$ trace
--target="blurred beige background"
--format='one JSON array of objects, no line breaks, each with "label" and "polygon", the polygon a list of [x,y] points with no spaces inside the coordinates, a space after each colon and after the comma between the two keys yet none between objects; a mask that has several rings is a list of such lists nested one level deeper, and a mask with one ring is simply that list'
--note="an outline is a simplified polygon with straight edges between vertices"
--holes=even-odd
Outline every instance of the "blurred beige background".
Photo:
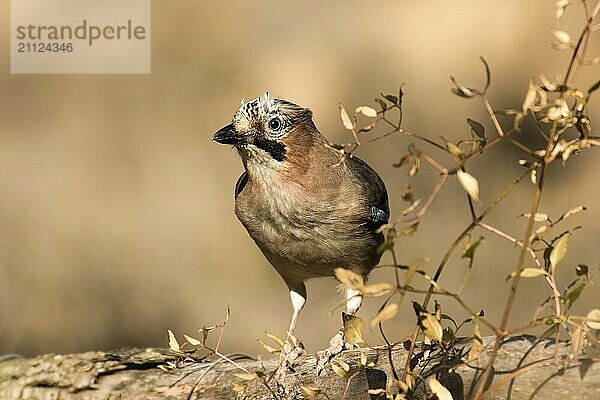
[{"label": "blurred beige background", "polygon": [[[484,75],[478,57],[484,54],[492,69],[491,103],[498,109],[521,105],[529,78],[542,71],[552,79],[565,70],[569,56],[546,47],[554,21],[552,1],[446,1],[324,2],[234,1],[229,2],[155,1],[152,5],[152,73],[148,75],[9,75],[9,0],[0,0],[0,323],[0,353],[16,352],[28,355],[45,352],[70,352],[126,346],[166,346],[166,329],[193,335],[197,328],[221,321],[229,304],[233,313],[224,338],[225,351],[263,352],[255,340],[266,330],[283,335],[291,310],[287,290],[233,214],[233,187],[243,168],[235,152],[211,142],[211,134],[230,120],[242,97],[253,98],[266,90],[312,109],[319,129],[334,142],[349,139],[339,120],[338,101],[350,108],[369,102],[382,91],[394,92],[405,81],[404,127],[436,139],[440,135],[455,140],[468,135],[466,116],[484,122],[491,133],[482,105],[450,94],[450,73],[469,86],[482,84]],[[541,209],[555,216],[580,203],[590,208],[585,214],[573,217],[565,227],[582,224],[561,267],[561,284],[570,280],[576,263],[599,266],[600,213],[598,175],[600,156],[596,150],[571,159],[567,169],[553,165]],[[433,272],[448,245],[469,222],[462,191],[452,178],[413,237],[401,240],[396,251],[405,264],[421,256],[432,257],[427,268]],[[516,262],[518,251],[486,232],[479,232],[488,239],[478,256],[465,299],[497,321],[508,290],[505,279]],[[409,181],[419,197],[427,197],[435,174],[427,171],[413,178],[392,167],[411,141],[397,135],[358,151],[379,173],[388,185],[394,217],[404,205],[399,198],[402,186]],[[338,330],[339,316],[329,312],[339,299],[333,278],[308,283],[309,299],[297,333],[311,353],[326,346],[329,337]],[[521,171],[514,161],[518,153],[505,146],[497,146],[486,161],[476,161],[470,169],[480,180],[483,201],[489,201]],[[526,182],[489,220],[520,238],[525,224],[515,216],[528,210],[532,186]],[[525,323],[547,292],[542,279],[524,281],[511,322]],[[414,315],[408,304],[387,330],[395,341],[412,331]],[[454,256],[443,277],[444,286],[456,288],[467,262]],[[585,291],[575,310],[583,314],[599,303],[597,284]],[[568,12],[563,26],[574,36],[581,30],[581,12]],[[600,74],[596,66],[579,73],[581,88],[588,88]],[[465,313],[448,299],[441,299],[445,311],[461,319]],[[591,102],[593,124],[600,130],[600,99]],[[360,315],[372,316],[379,302],[369,300]],[[389,269],[373,273],[373,282],[392,278]],[[600,56],[598,33],[589,48],[589,56]],[[370,344],[381,341],[375,333],[367,334]]]}]

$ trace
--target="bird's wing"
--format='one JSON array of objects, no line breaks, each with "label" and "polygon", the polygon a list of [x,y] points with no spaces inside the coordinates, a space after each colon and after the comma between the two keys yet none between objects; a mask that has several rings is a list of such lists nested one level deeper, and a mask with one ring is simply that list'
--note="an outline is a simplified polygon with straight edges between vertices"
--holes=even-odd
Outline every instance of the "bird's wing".
[{"label": "bird's wing", "polygon": [[390,213],[389,208],[387,192],[384,183],[377,173],[366,163],[356,156],[347,158],[347,164],[353,175],[360,185],[369,205],[369,212],[366,216],[375,229],[388,222]]},{"label": "bird's wing", "polygon": [[238,179],[236,183],[235,190],[235,198],[237,198],[240,193],[241,193],[248,181],[248,177],[247,172],[244,172]]}]

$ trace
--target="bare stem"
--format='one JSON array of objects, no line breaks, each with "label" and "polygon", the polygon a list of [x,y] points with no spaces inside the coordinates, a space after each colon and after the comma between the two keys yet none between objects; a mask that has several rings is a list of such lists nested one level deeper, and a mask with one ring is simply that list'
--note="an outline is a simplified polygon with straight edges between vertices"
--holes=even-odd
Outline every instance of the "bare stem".
[{"label": "bare stem", "polygon": [[[494,227],[484,222],[479,222],[478,225],[482,228],[491,232],[511,242],[520,247],[524,247],[523,242],[513,237],[497,228]],[[537,267],[541,269],[543,267],[537,255],[533,249],[529,246],[527,246],[527,251],[533,259]]]},{"label": "bare stem", "polygon": [[[530,170],[528,168],[500,194],[482,213],[477,219],[473,220],[457,238],[453,242],[447,250],[434,276],[433,281],[437,282],[444,268],[450,257],[454,252],[460,243],[477,224],[481,221],[504,200],[513,189],[529,174]],[[417,337],[420,331],[420,327],[417,326],[412,336],[411,344],[407,354],[407,358],[403,376],[404,378],[410,371],[410,362],[416,343]],[[430,285],[429,289],[422,304],[423,304],[423,308],[426,308],[430,299],[434,289],[434,285]]]},{"label": "bare stem", "polygon": [[[524,236],[522,249],[515,269],[508,297],[506,302],[499,329],[496,333],[496,338],[494,347],[485,370],[482,375],[474,398],[478,400],[482,398],[485,386],[491,373],[492,369],[503,339],[506,335],[506,329],[514,301],[525,259],[529,245],[529,239],[533,231],[534,221],[534,217],[538,210],[541,199],[548,164],[544,161],[538,184],[534,193],[530,213]],[[547,145],[546,154],[549,154],[553,144],[553,139],[557,124],[555,121],[550,140]]]},{"label": "bare stem", "polygon": [[505,136],[505,134],[502,128],[486,95],[484,94],[481,96],[488,114],[491,119],[499,137],[501,138]]}]

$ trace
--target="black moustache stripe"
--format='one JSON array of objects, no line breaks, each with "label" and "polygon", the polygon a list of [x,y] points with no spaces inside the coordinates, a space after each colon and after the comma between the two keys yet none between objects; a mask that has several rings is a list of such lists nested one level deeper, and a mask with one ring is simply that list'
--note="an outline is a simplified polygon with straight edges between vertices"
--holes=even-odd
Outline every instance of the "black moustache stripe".
[{"label": "black moustache stripe", "polygon": [[263,137],[257,137],[254,141],[254,145],[270,154],[272,158],[280,162],[284,161],[286,152],[286,147],[283,143],[273,140],[267,139]]}]

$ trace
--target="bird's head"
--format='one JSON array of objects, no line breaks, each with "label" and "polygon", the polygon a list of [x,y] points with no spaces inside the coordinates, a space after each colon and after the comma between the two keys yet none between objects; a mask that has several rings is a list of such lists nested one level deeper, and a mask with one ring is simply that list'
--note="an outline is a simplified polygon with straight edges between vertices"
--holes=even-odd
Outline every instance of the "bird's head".
[{"label": "bird's head", "polygon": [[245,163],[256,163],[277,166],[289,162],[291,158],[301,158],[303,153],[316,141],[322,138],[318,132],[312,120],[312,111],[282,99],[275,99],[267,92],[262,96],[247,102],[242,101],[240,108],[233,117],[232,123],[222,128],[214,134],[213,140],[222,144],[229,144],[235,146]]}]

